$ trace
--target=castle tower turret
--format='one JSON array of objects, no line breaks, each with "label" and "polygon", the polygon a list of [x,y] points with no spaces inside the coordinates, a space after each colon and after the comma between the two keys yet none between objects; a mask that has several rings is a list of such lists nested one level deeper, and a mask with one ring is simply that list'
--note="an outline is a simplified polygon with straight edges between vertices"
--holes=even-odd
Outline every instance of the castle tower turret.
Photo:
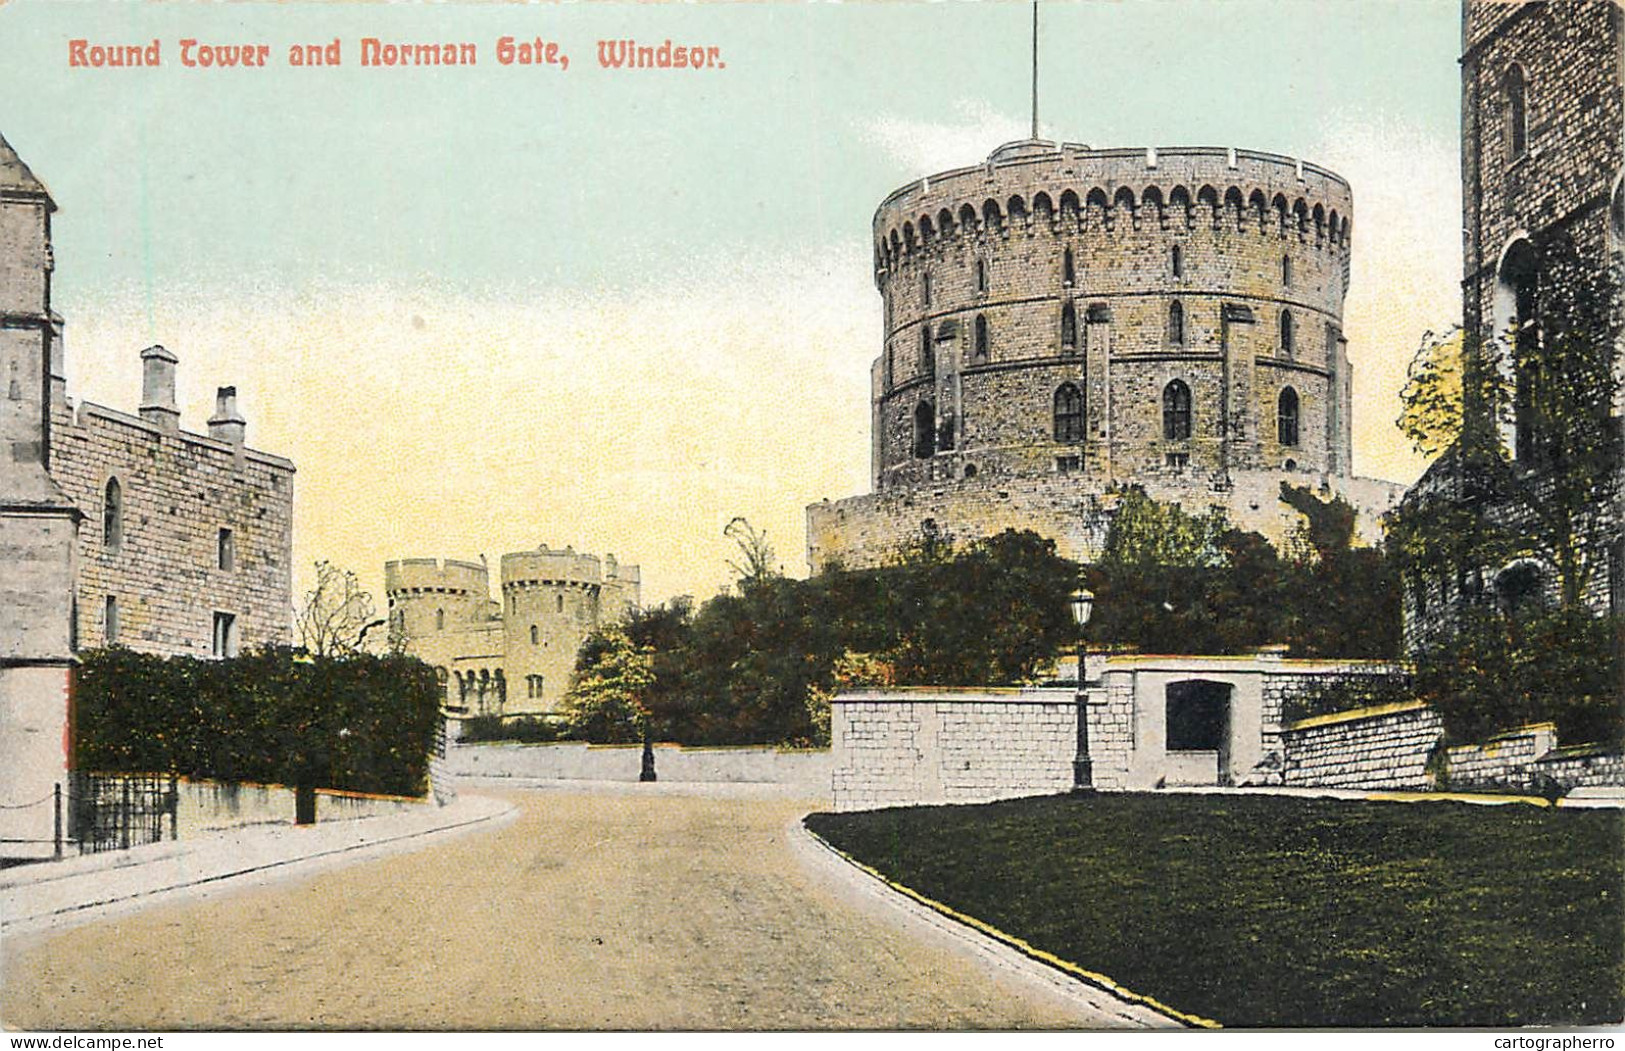
[{"label": "castle tower turret", "polygon": [[[447,559],[443,563],[433,558],[390,561],[385,564],[385,586],[388,604],[390,632],[403,641],[407,652],[434,666],[446,687],[445,705],[449,710],[478,714],[479,696],[470,697],[461,685],[466,676],[460,664],[469,658],[486,657],[492,667],[500,664],[500,647],[493,647],[488,640],[501,630],[491,606],[487,568],[485,564]],[[496,698],[490,697],[485,707],[493,707]],[[488,670],[473,664],[475,671]]]},{"label": "castle tower turret", "polygon": [[0,330],[0,549],[5,552],[4,570],[0,572],[0,755],[0,848],[9,855],[43,843],[48,852],[53,833],[51,808],[34,804],[65,782],[68,765],[68,696],[74,656],[72,631],[78,511],[47,472],[51,461],[50,379],[56,326],[50,303],[52,260],[49,220],[55,206],[46,190],[4,139],[0,139],[0,310],[7,322]]},{"label": "castle tower turret", "polygon": [[620,566],[610,557],[609,572],[596,556],[578,554],[570,547],[555,551],[544,544],[536,550],[503,555],[501,568],[507,685],[510,713],[524,711],[542,713],[554,711],[567,690],[581,643],[595,628],[620,618],[627,610],[628,571],[634,604],[636,600],[636,567]]}]

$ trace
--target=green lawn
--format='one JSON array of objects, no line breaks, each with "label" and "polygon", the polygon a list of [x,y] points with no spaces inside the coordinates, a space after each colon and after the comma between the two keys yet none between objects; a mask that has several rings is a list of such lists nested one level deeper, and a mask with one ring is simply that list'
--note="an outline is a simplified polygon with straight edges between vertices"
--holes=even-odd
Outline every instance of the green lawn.
[{"label": "green lawn", "polygon": [[837,847],[913,890],[1172,1007],[1235,1027],[1577,1025],[1619,1021],[1625,1012],[1625,913],[1625,818],[1619,811],[1429,803],[1363,802],[1282,797],[1104,794],[1091,797],[1042,797],[977,806],[913,808],[808,816],[807,827]]}]

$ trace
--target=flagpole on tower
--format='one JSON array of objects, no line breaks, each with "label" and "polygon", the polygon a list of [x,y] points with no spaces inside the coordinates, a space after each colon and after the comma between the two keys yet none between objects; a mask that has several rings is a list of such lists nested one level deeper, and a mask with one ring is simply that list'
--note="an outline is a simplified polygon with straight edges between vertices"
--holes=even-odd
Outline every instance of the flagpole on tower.
[{"label": "flagpole on tower", "polygon": [[1033,0],[1032,7],[1032,107],[1031,138],[1036,140],[1039,134],[1038,113],[1038,0]]}]

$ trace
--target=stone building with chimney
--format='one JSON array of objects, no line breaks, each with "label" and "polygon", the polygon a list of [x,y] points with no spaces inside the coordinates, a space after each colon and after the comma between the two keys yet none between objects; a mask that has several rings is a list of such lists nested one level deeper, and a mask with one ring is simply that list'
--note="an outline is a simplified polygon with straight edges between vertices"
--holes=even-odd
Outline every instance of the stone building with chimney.
[{"label": "stone building with chimney", "polygon": [[64,321],[52,308],[52,217],[58,208],[44,185],[4,139],[0,137],[0,756],[0,856],[24,856],[51,848],[53,814],[48,801],[71,767],[71,681],[78,651],[113,644],[166,655],[228,656],[245,646],[291,641],[292,462],[248,447],[234,387],[222,387],[205,434],[182,429],[175,396],[176,355],[157,345],[143,352],[143,397],[135,415],[67,397]]}]

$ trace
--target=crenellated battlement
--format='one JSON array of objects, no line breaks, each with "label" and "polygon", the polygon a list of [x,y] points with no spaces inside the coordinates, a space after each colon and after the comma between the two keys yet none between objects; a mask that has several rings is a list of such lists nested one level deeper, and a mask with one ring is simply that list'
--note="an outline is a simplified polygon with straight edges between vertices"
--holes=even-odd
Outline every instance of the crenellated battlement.
[{"label": "crenellated battlement", "polygon": [[873,219],[876,279],[883,286],[887,275],[960,244],[1039,234],[1109,237],[1144,231],[1195,232],[1231,228],[1343,257],[1348,252],[1352,228],[1352,195],[1347,180],[1326,169],[1300,160],[1263,152],[1209,147],[1190,147],[1094,150],[1077,144],[1029,140],[1000,146],[983,164],[926,177],[896,190],[882,202]]},{"label": "crenellated battlement", "polygon": [[385,588],[387,597],[396,598],[417,594],[445,594],[485,598],[489,593],[488,569],[481,563],[449,559],[443,561],[433,558],[411,558],[385,562]]}]

